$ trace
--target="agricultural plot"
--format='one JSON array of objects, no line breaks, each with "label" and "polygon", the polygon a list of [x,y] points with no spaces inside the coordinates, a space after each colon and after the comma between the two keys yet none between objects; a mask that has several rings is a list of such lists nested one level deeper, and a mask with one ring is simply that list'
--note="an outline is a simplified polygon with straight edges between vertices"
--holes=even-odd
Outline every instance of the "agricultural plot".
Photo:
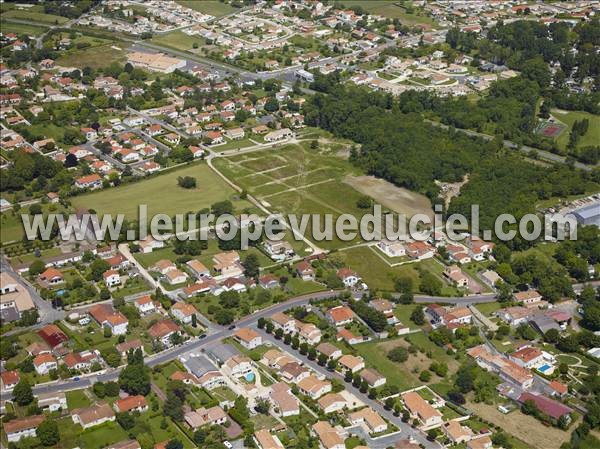
[{"label": "agricultural plot", "polygon": [[[388,190],[365,185],[355,167],[336,155],[339,145],[334,150],[331,146],[322,151],[306,149],[304,145],[291,144],[278,149],[273,149],[216,159],[214,164],[221,172],[262,202],[264,206],[275,212],[298,215],[303,214],[332,214],[334,223],[341,214],[350,214],[359,218],[368,211],[357,206],[359,200],[370,193],[377,199],[382,199],[391,193],[388,185]],[[328,249],[332,249],[360,243],[361,239],[357,237],[347,241],[335,238],[330,241],[318,242],[319,246]],[[312,230],[312,217],[309,221],[308,230]],[[416,195],[409,191],[400,193],[404,195]],[[348,179],[356,179],[354,186]],[[322,217],[320,227],[325,225]],[[307,231],[309,239],[313,235]]]},{"label": "agricultural plot", "polygon": [[569,134],[575,121],[580,121],[584,119],[589,120],[589,125],[587,133],[580,138],[577,144],[579,148],[593,145],[597,145],[600,140],[600,116],[580,111],[568,111],[552,110],[552,115],[565,124],[568,129],[558,136],[557,142],[560,149],[565,149],[569,141]]},{"label": "agricultural plot", "polygon": [[185,7],[190,8],[199,12],[217,17],[232,13],[237,9],[228,4],[220,1],[214,0],[204,0],[200,1],[196,0],[177,0],[177,4],[178,3]]}]

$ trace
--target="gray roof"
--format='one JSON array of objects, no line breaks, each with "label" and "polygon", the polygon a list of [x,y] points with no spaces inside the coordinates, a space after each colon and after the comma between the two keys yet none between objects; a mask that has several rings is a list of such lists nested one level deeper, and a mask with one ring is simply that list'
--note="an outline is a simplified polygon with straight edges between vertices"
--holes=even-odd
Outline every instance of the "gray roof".
[{"label": "gray roof", "polygon": [[8,307],[0,310],[0,322],[4,323],[5,322],[10,322],[15,321],[20,319],[20,317],[19,313],[15,307]]},{"label": "gray roof", "polygon": [[183,363],[187,371],[188,371],[198,377],[200,377],[207,372],[215,370],[216,368],[206,357],[202,356],[196,357],[190,357]]},{"label": "gray roof", "polygon": [[214,346],[210,347],[206,352],[209,358],[219,365],[223,363],[231,357],[235,355],[239,355],[239,351],[234,347],[228,344],[223,343],[219,343]]},{"label": "gray roof", "polygon": [[573,216],[581,223],[592,224],[600,225],[600,202],[596,202],[589,205],[578,209],[572,212]]},{"label": "gray roof", "polygon": [[551,329],[555,329],[559,331],[561,330],[559,325],[551,317],[541,314],[530,318],[529,320],[531,324],[541,332],[544,333]]}]

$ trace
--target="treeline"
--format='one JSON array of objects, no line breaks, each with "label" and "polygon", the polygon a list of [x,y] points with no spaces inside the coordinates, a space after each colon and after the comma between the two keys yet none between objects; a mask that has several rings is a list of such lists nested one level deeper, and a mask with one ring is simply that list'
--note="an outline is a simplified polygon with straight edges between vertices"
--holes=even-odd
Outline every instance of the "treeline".
[{"label": "treeline", "polygon": [[527,213],[535,212],[535,203],[542,199],[583,193],[594,188],[600,180],[598,173],[592,174],[581,173],[564,166],[543,167],[523,160],[514,150],[504,149],[500,140],[486,141],[454,131],[428,125],[416,111],[403,112],[403,98],[398,102],[388,95],[354,87],[337,86],[328,89],[329,95],[315,94],[305,107],[306,124],[323,128],[340,137],[348,138],[362,145],[360,152],[354,151],[351,156],[352,161],[368,173],[385,179],[397,185],[425,194],[434,202],[438,202],[439,188],[434,181],[451,182],[461,181],[466,173],[470,174],[469,182],[461,189],[461,195],[453,200],[448,212],[465,214],[469,218],[472,203],[480,205],[480,221],[482,229],[492,229],[496,217],[503,213],[512,213],[517,219]]},{"label": "treeline", "polygon": [[577,120],[573,123],[572,129],[569,136],[568,149],[574,149],[577,145],[579,139],[587,133],[589,126],[589,119],[582,119],[581,121]]}]

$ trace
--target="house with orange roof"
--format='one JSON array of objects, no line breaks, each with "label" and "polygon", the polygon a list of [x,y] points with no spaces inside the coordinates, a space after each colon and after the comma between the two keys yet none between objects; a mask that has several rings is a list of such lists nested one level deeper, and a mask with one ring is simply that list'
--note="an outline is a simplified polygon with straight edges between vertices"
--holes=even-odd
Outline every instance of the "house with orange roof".
[{"label": "house with orange roof", "polygon": [[107,288],[111,288],[117,286],[121,284],[120,273],[116,270],[111,270],[104,271],[103,276],[104,282]]},{"label": "house with orange roof", "polygon": [[338,327],[343,326],[352,322],[355,316],[353,311],[349,307],[345,306],[338,306],[328,310],[326,314],[326,318],[334,325]]},{"label": "house with orange roof", "polygon": [[275,329],[282,329],[284,333],[296,333],[296,320],[286,314],[281,312],[277,312],[270,317]]},{"label": "house with orange roof", "polygon": [[365,368],[365,364],[363,358],[359,356],[354,356],[349,354],[345,354],[338,360],[338,364],[345,370],[349,370],[353,373],[356,373],[361,370]]},{"label": "house with orange roof", "polygon": [[113,406],[114,410],[118,413],[130,412],[135,411],[140,412],[144,412],[148,410],[148,405],[146,401],[144,396],[140,395],[133,395],[116,401]]},{"label": "house with orange roof", "polygon": [[156,307],[150,295],[144,295],[134,301],[134,305],[140,314],[141,315],[145,315],[153,313],[157,311]]},{"label": "house with orange roof", "polygon": [[110,304],[97,304],[89,309],[88,312],[97,323],[102,327],[106,326],[110,328],[113,335],[123,335],[127,332],[128,324],[128,320],[121,312],[114,310]]},{"label": "house with orange roof", "polygon": [[352,425],[361,425],[365,427],[369,433],[378,433],[386,431],[388,426],[385,420],[376,412],[370,407],[366,407],[356,412],[350,413],[348,416],[349,420]]},{"label": "house with orange roof", "polygon": [[341,328],[336,335],[336,340],[338,341],[343,340],[350,345],[353,345],[361,343],[364,341],[364,337],[360,335],[357,335],[350,330],[345,328]]},{"label": "house with orange roof", "polygon": [[244,348],[249,349],[254,349],[262,344],[262,337],[257,332],[250,328],[240,328],[235,332],[234,337]]},{"label": "house with orange roof", "polygon": [[346,449],[345,440],[340,431],[336,430],[328,421],[319,421],[312,426],[313,431],[317,436],[322,446],[326,449]]},{"label": "house with orange roof", "polygon": [[525,368],[530,369],[539,365],[544,361],[544,356],[543,352],[539,349],[531,346],[527,346],[520,349],[512,353],[508,356],[510,360],[514,362],[518,365]]},{"label": "house with orange roof", "polygon": [[9,371],[5,371],[0,374],[1,386],[0,384],[1,389],[6,391],[10,391],[19,383],[20,379],[20,373],[16,370],[11,370]]},{"label": "house with orange roof", "polygon": [[61,284],[64,282],[64,278],[61,272],[57,269],[51,266],[38,276],[38,281],[46,286],[53,286]]},{"label": "house with orange roof", "polygon": [[193,316],[198,313],[197,309],[191,304],[181,301],[180,301],[171,306],[170,312],[174,318],[186,324],[190,324],[193,320]]},{"label": "house with orange roof", "polygon": [[419,419],[422,423],[424,427],[429,428],[441,425],[443,422],[442,414],[434,408],[415,391],[413,391],[402,394],[402,398],[406,407],[413,418]]},{"label": "house with orange roof", "polygon": [[40,354],[33,359],[33,363],[35,370],[37,374],[42,375],[49,373],[52,369],[57,369],[58,366],[56,358],[52,354],[44,353]]},{"label": "house with orange roof", "polygon": [[342,281],[345,286],[349,288],[353,287],[360,281],[360,277],[357,273],[352,270],[348,268],[342,268],[337,271],[337,277]]},{"label": "house with orange roof", "polygon": [[331,383],[325,380],[322,380],[313,374],[312,374],[304,378],[296,384],[300,392],[306,395],[315,400],[319,398],[325,394],[331,392],[332,388]]},{"label": "house with orange roof", "polygon": [[171,339],[173,335],[181,332],[181,328],[175,323],[169,319],[163,319],[154,324],[153,326],[148,329],[148,334],[154,339],[158,340],[166,347],[172,346]]}]

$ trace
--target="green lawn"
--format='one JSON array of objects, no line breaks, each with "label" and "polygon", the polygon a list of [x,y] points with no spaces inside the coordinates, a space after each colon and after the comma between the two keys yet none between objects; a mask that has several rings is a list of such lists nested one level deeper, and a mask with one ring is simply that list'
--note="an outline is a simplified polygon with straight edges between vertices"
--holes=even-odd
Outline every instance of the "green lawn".
[{"label": "green lawn", "polygon": [[[0,27],[5,34],[14,33],[19,35],[21,34],[25,34],[29,36],[38,36],[42,34],[48,30],[45,26],[32,25],[12,22],[2,20],[0,23]],[[4,18],[4,15],[1,16]]]},{"label": "green lawn", "polygon": [[[129,219],[136,218],[138,214],[138,205],[146,204],[148,208],[148,217],[160,213],[171,215],[191,211],[197,212],[202,209],[209,207],[214,203],[232,198],[234,191],[204,163],[195,163],[180,169],[176,169],[149,179],[126,185],[79,196],[72,199],[74,207],[84,207],[95,210],[98,214],[124,214]],[[198,186],[194,189],[183,189],[176,184],[179,176],[191,176],[197,179]],[[242,200],[238,200],[233,202],[238,211],[251,206],[249,202]]]},{"label": "green lawn", "polygon": [[233,12],[237,9],[228,4],[221,1],[213,0],[177,0],[176,2],[184,6],[205,14],[216,16],[216,17],[225,15]]},{"label": "green lawn", "polygon": [[45,24],[61,24],[65,23],[69,20],[65,17],[53,15],[27,10],[22,10],[14,9],[2,13],[2,19],[13,19],[29,21],[33,22],[37,22]]},{"label": "green lawn", "polygon": [[3,243],[19,240],[21,239],[24,233],[22,222],[19,214],[15,214],[14,215],[12,211],[8,211],[0,214],[0,241]]},{"label": "green lawn", "polygon": [[202,46],[204,42],[202,38],[197,36],[190,36],[178,30],[168,33],[156,35],[149,41],[158,45],[162,45],[179,50],[186,51],[192,49],[195,42],[198,46]]},{"label": "green lawn", "polygon": [[569,141],[570,132],[575,121],[580,121],[587,118],[589,121],[589,127],[587,133],[580,138],[576,147],[583,147],[593,145],[597,145],[600,140],[600,116],[580,111],[570,111],[566,113],[559,113],[556,109],[551,112],[558,120],[568,125],[568,129],[566,130],[558,137],[557,142],[560,149],[565,149]]},{"label": "green lawn", "polygon": [[89,399],[86,395],[84,390],[72,390],[74,391],[69,391],[65,393],[67,398],[67,402],[69,410],[74,410],[72,409],[87,407],[91,405],[91,401]]},{"label": "green lawn", "polygon": [[435,23],[431,17],[423,15],[418,15],[416,12],[410,13],[404,8],[400,7],[397,0],[344,0],[340,3],[347,7],[360,6],[371,14],[378,15],[392,19],[400,19],[401,23],[411,26],[421,24],[434,25]]},{"label": "green lawn", "polygon": [[124,50],[129,46],[121,41],[115,41],[110,44],[82,49],[71,49],[63,53],[57,58],[56,63],[62,66],[83,68],[88,66],[94,69],[106,67],[115,62],[123,63],[126,59]]},{"label": "green lawn", "polygon": [[113,444],[128,439],[128,434],[120,425],[115,422],[108,422],[97,426],[87,429],[80,433],[78,440],[80,447],[88,449],[100,449],[110,444]]},{"label": "green lawn", "polygon": [[238,140],[230,140],[226,139],[226,143],[213,148],[215,151],[220,152],[228,150],[245,148],[250,147],[256,145],[255,143],[250,140],[250,138],[246,138]]}]

